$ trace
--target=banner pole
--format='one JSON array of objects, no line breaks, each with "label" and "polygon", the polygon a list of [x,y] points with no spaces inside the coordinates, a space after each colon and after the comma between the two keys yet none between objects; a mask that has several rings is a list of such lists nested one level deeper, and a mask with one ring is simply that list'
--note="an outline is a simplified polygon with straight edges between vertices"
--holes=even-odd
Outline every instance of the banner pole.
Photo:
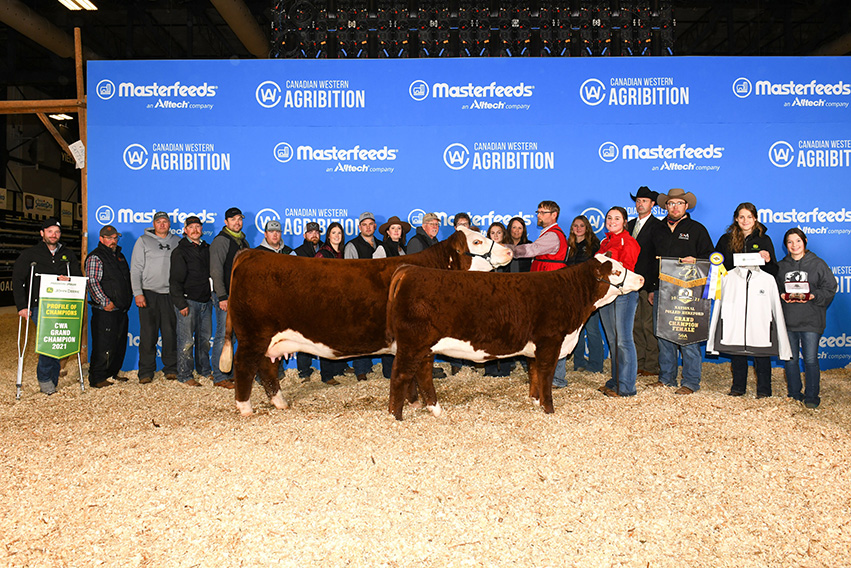
[{"label": "banner pole", "polygon": [[[19,317],[18,334],[17,347],[18,345],[18,363],[16,383],[16,400],[21,399],[22,389],[22,381],[23,365],[28,339],[29,323],[28,318],[23,318]],[[32,283],[36,262],[32,262],[30,268],[31,268],[28,289],[28,296],[27,315],[31,316]],[[22,320],[25,320],[25,338],[22,350],[20,343],[20,333]]]}]

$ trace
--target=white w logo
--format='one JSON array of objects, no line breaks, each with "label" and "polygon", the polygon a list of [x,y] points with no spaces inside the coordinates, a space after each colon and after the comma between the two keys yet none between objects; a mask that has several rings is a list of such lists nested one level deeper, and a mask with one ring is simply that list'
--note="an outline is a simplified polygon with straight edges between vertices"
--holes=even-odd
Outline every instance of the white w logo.
[{"label": "white w logo", "polygon": [[457,170],[463,169],[469,163],[469,150],[463,144],[457,143],[453,143],[444,150],[443,158],[445,163],[450,169]]},{"label": "white w logo", "polygon": [[794,148],[788,142],[782,141],[777,141],[769,148],[769,158],[772,164],[777,167],[784,168],[790,165],[794,159]]},{"label": "white w logo", "polygon": [[126,148],[123,154],[123,159],[126,166],[133,170],[140,170],[147,164],[148,156],[148,150],[139,144],[132,144]]},{"label": "white w logo", "polygon": [[580,87],[580,98],[588,105],[595,106],[603,102],[606,90],[605,86],[600,80],[592,78],[585,81]]},{"label": "white w logo", "polygon": [[280,97],[281,89],[278,84],[273,81],[265,81],[258,86],[255,94],[257,102],[265,108],[271,108],[275,106],[280,102],[281,96]]}]

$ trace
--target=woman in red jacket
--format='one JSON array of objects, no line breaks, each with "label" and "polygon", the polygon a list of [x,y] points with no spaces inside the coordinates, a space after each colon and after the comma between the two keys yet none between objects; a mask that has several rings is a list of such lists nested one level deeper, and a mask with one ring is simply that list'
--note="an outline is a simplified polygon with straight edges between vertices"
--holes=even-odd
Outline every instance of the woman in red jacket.
[{"label": "woman in red jacket", "polygon": [[[633,337],[633,327],[639,292],[634,291],[616,297],[615,301],[599,309],[604,329],[612,356],[612,378],[598,390],[607,396],[632,396],[636,394],[637,358]],[[615,206],[608,211],[606,217],[607,234],[601,243],[598,253],[602,254],[609,253],[613,259],[621,263],[629,270],[634,270],[641,246],[627,231],[627,212],[623,207]],[[611,347],[616,343],[616,350]]]}]

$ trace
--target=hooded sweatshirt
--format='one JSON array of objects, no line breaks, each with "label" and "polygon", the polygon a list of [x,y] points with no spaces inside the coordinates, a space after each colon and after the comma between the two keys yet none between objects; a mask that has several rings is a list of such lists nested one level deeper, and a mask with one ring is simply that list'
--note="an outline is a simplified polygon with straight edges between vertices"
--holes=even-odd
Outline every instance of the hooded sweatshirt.
[{"label": "hooded sweatshirt", "polygon": [[837,281],[827,264],[814,253],[808,250],[801,259],[795,260],[789,255],[779,261],[777,278],[779,293],[784,294],[786,281],[808,282],[810,293],[814,295],[814,299],[804,303],[792,303],[782,302],[787,330],[798,332],[815,332],[823,335],[826,323],[826,311],[838,289]]},{"label": "hooded sweatshirt", "polygon": [[176,235],[170,233],[164,238],[158,237],[153,228],[148,228],[136,242],[131,255],[130,271],[132,291],[134,297],[143,294],[143,289],[160,294],[169,294],[169,280],[170,258],[181,239]]}]

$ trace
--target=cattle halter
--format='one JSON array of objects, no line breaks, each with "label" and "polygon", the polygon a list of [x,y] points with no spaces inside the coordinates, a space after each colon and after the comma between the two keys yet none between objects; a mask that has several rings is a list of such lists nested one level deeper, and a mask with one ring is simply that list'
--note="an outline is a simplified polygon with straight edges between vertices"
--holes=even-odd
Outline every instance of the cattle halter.
[{"label": "cattle halter", "polygon": [[464,254],[471,257],[478,257],[482,258],[489,263],[493,269],[498,267],[492,263],[491,257],[492,259],[492,253],[494,246],[497,243],[491,239],[491,244],[490,248],[486,253],[482,254],[473,253],[467,250]]},{"label": "cattle halter", "polygon": [[[629,272],[629,269],[623,268],[624,272],[624,276],[620,282],[616,284],[611,282],[610,280],[606,279],[599,278],[595,276],[595,278],[597,281],[605,283],[619,290],[623,288]],[[618,293],[621,295],[624,293],[622,291]]]}]

